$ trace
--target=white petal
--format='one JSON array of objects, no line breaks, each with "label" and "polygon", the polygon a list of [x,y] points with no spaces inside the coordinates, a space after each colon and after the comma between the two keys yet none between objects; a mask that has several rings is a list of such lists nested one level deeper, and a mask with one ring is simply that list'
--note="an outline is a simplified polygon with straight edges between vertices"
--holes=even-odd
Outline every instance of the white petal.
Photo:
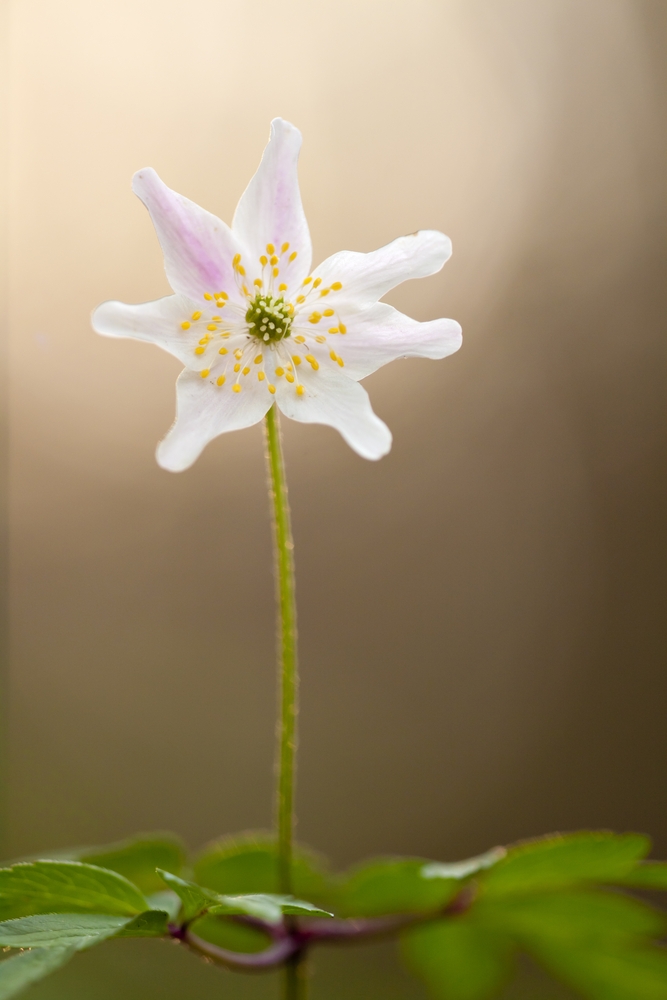
[{"label": "white petal", "polygon": [[131,338],[154,343],[163,348],[187,365],[193,367],[195,339],[180,327],[181,322],[189,319],[193,309],[193,304],[190,299],[180,295],[173,295],[151,302],[135,305],[114,301],[105,302],[95,309],[92,316],[92,324],[96,332],[108,337]]},{"label": "white petal", "polygon": [[331,292],[326,304],[337,307],[348,301],[362,307],[376,302],[391,289],[406,280],[428,276],[440,270],[451,254],[451,241],[442,233],[435,231],[421,231],[399,238],[378,250],[365,254],[352,251],[342,251],[330,257],[316,268],[312,275],[321,278],[323,289],[338,281],[343,285],[342,290]]},{"label": "white petal", "polygon": [[202,303],[204,293],[226,292],[230,297],[242,301],[235,280],[232,263],[235,254],[244,252],[227,225],[209,212],[167,187],[152,168],[144,168],[134,175],[132,188],[148,209],[164,254],[167,279],[174,290],[191,298],[198,304]]},{"label": "white petal", "polygon": [[340,373],[322,368],[315,372],[305,363],[299,366],[299,381],[305,391],[303,395],[297,395],[294,384],[290,384],[283,377],[276,381],[276,396],[280,410],[289,418],[302,422],[325,424],[338,430],[349,446],[361,456],[367,459],[376,460],[388,453],[391,447],[392,437],[388,428],[373,412],[368,395],[360,384]]},{"label": "white petal", "polygon": [[[303,208],[298,184],[297,163],[302,141],[301,133],[291,124],[281,119],[274,119],[271,124],[270,138],[257,171],[240,200],[233,219],[232,229],[238,240],[246,246],[251,256],[250,265],[259,267],[258,258],[267,253],[267,244],[275,245],[277,254],[285,243],[289,243],[289,250],[279,258],[280,281],[284,281],[292,288],[308,275],[312,260],[312,249],[309,231]],[[294,252],[298,253],[296,259],[290,263],[289,256]]]},{"label": "white petal", "polygon": [[434,359],[441,359],[457,351],[461,345],[461,327],[456,321],[449,319],[438,319],[426,322],[419,322],[407,316],[385,303],[379,303],[362,311],[345,315],[346,335],[329,335],[323,347],[327,354],[332,349],[344,360],[344,372],[349,378],[362,379],[384,365],[401,357],[420,357]]},{"label": "white petal", "polygon": [[196,373],[185,370],[177,381],[177,412],[176,421],[157,449],[157,462],[168,471],[183,471],[193,464],[208,443],[221,434],[250,426],[260,421],[271,406],[273,400],[264,383],[245,381],[241,393],[234,393],[230,382],[220,387]]}]

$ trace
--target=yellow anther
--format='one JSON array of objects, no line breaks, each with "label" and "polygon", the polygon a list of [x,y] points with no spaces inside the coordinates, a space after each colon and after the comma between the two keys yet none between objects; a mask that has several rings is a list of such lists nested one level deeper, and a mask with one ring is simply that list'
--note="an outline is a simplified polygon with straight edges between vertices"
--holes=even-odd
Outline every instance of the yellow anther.
[{"label": "yellow anther", "polygon": [[213,300],[213,296],[209,293],[204,293],[204,298],[209,301]]},{"label": "yellow anther", "polygon": [[273,277],[278,277],[279,273],[279,268],[274,266],[272,271]]},{"label": "yellow anther", "polygon": [[343,287],[341,282],[335,282],[330,286],[332,290],[337,291],[342,289],[342,287]]},{"label": "yellow anther", "polygon": [[244,294],[248,297],[249,297],[249,291],[246,285],[244,283],[242,286],[242,290]]},{"label": "yellow anther", "polygon": [[313,281],[312,277],[308,277],[301,283],[305,286],[309,284]]},{"label": "yellow anther", "polygon": [[342,358],[340,356],[336,359],[339,366],[342,367],[344,366],[344,362]]},{"label": "yellow anther", "polygon": [[240,363],[237,362],[234,366],[234,372],[237,373],[241,370],[241,367]]},{"label": "yellow anther", "polygon": [[230,332],[225,332],[221,334],[221,337],[226,339],[230,337],[231,336]]},{"label": "yellow anther", "polygon": [[301,357],[297,355],[292,355],[292,360],[296,366],[301,364]]},{"label": "yellow anther", "polygon": [[306,355],[306,359],[310,364],[314,371],[319,369],[319,364],[315,357],[311,355]]},{"label": "yellow anther", "polygon": [[268,263],[268,259],[265,255],[261,255],[259,259],[260,263],[263,267]]},{"label": "yellow anther", "polygon": [[191,318],[193,321],[197,321],[201,318],[202,314],[200,311],[196,311],[192,314]]},{"label": "yellow anther", "polygon": [[216,298],[221,298],[225,300],[229,299],[228,298],[228,294],[224,291],[220,291],[222,292],[216,293]]},{"label": "yellow anther", "polygon": [[247,366],[243,368],[242,373],[242,374],[246,376],[249,374],[250,370],[251,369]]},{"label": "yellow anther", "polygon": [[275,374],[280,377],[284,375],[284,369],[281,367],[277,367],[275,370]]},{"label": "yellow anther", "polygon": [[225,347],[223,347],[219,349],[219,354],[221,355],[225,355],[228,353],[228,349]]},{"label": "yellow anther", "polygon": [[218,386],[222,386],[224,384],[225,380],[225,375],[222,375],[217,378],[217,384]]},{"label": "yellow anther", "polygon": [[262,362],[263,358],[262,354],[259,354],[255,357],[254,362],[255,364],[259,364]]},{"label": "yellow anther", "polygon": [[258,378],[259,381],[263,381],[265,378],[265,373],[262,371],[257,372]]},{"label": "yellow anther", "polygon": [[286,291],[288,287],[287,284],[283,283],[281,283],[278,290],[281,291]]},{"label": "yellow anther", "polygon": [[311,363],[315,360],[314,356],[311,354],[307,354],[309,355],[305,355],[305,360]]},{"label": "yellow anther", "polygon": [[325,317],[329,317],[334,315],[334,310],[330,309],[325,309],[327,310],[324,310],[323,314]]},{"label": "yellow anther", "polygon": [[320,291],[320,296],[323,297],[329,294],[330,290],[329,288],[325,288]]},{"label": "yellow anther", "polygon": [[273,244],[269,243],[266,246],[266,250],[269,255],[271,255],[275,254],[275,247]]},{"label": "yellow anther", "polygon": [[199,340],[199,344],[201,345],[205,345],[209,343],[210,339],[210,337],[209,336],[205,336]]},{"label": "yellow anther", "polygon": [[278,257],[274,255],[270,258],[270,262],[272,266],[275,266],[278,262]]},{"label": "yellow anther", "polygon": [[331,334],[336,334],[339,332],[339,328],[337,327],[331,327],[333,328],[329,328],[328,333]]},{"label": "yellow anther", "polygon": [[205,347],[196,347],[194,353],[197,355],[201,355],[205,353]]},{"label": "yellow anther", "polygon": [[275,394],[276,390],[275,386],[271,384],[269,384],[268,387],[269,392],[273,394]]},{"label": "yellow anther", "polygon": [[237,266],[241,259],[241,253],[236,253],[233,259],[233,266]]},{"label": "yellow anther", "polygon": [[253,283],[256,287],[261,288],[263,283],[261,279],[257,278],[258,279],[255,279]]},{"label": "yellow anther", "polygon": [[315,279],[313,283],[313,287],[316,288],[321,284],[322,279],[318,277],[318,278]]},{"label": "yellow anther", "polygon": [[220,322],[221,321],[221,317],[219,316],[213,316],[212,319],[212,321],[216,322]]},{"label": "yellow anther", "polygon": [[210,369],[206,369],[202,370],[200,374],[202,378],[207,378],[210,373]]},{"label": "yellow anther", "polygon": [[233,390],[236,394],[237,393],[241,392],[241,385],[237,383],[233,386]]},{"label": "yellow anther", "polygon": [[242,276],[245,276],[245,269],[242,265],[238,265],[237,269],[239,274]]},{"label": "yellow anther", "polygon": [[316,324],[320,321],[322,317],[320,313],[316,312],[313,312],[310,316],[308,321],[312,324]]},{"label": "yellow anther", "polygon": [[183,321],[181,324],[181,328],[184,330],[188,330],[189,329],[191,325],[189,321]]},{"label": "yellow anther", "polygon": [[292,316],[294,315],[294,307],[292,303],[288,303],[287,309],[288,313]]},{"label": "yellow anther", "polygon": [[281,249],[281,254],[282,254],[286,253],[289,248],[290,244],[286,242],[282,244]]},{"label": "yellow anther", "polygon": [[296,394],[300,396],[304,394],[304,388],[301,384],[296,387]]},{"label": "yellow anther", "polygon": [[306,343],[306,338],[300,335],[294,338],[295,342],[302,344]]},{"label": "yellow anther", "polygon": [[298,252],[294,251],[290,254],[289,258],[289,262],[293,262],[296,258],[298,254],[296,253]]},{"label": "yellow anther", "polygon": [[337,355],[335,351],[331,350],[330,352],[330,356],[331,360],[336,361],[337,361]]},{"label": "yellow anther", "polygon": [[303,303],[305,300],[305,296],[301,295],[299,295],[296,300],[296,303],[299,304]]},{"label": "yellow anther", "polygon": [[325,343],[326,341],[326,337],[322,335],[319,335],[315,338],[317,343]]},{"label": "yellow anther", "polygon": [[207,330],[213,332],[217,331],[217,326],[214,324],[210,324],[208,325],[207,326]]},{"label": "yellow anther", "polygon": [[285,375],[286,379],[289,383],[293,383],[295,380],[294,374],[288,373]]},{"label": "yellow anther", "polygon": [[342,335],[347,333],[347,329],[345,325],[343,323],[339,323],[339,331]]},{"label": "yellow anther", "polygon": [[241,349],[237,349],[234,351],[234,355],[237,360],[241,359],[243,353]]}]

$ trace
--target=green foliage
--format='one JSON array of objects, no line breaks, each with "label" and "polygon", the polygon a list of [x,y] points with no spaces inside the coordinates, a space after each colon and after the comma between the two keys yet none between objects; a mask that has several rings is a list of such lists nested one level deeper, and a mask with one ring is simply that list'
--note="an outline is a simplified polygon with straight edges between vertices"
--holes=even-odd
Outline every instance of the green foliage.
[{"label": "green foliage", "polygon": [[621,879],[619,880],[619,884],[640,889],[652,889],[662,891],[667,891],[667,863],[663,862],[655,862],[649,861],[640,864]]},{"label": "green foliage", "polygon": [[139,915],[129,922],[120,930],[116,936],[121,937],[159,937],[165,935],[168,931],[168,926],[169,914],[164,910],[153,910],[151,909]]},{"label": "green foliage", "polygon": [[424,878],[422,873],[427,862],[422,859],[387,858],[374,860],[352,870],[343,881],[336,895],[336,911],[343,917],[369,917],[395,913],[434,912],[446,905],[461,889],[461,881],[454,878]]},{"label": "green foliage", "polygon": [[30,863],[19,863],[10,868],[0,869],[0,919],[5,920],[16,917],[47,913],[97,913],[132,917],[149,909],[149,905],[141,892],[125,878],[115,872],[74,861],[39,861]]},{"label": "green foliage", "polygon": [[206,911],[219,900],[218,894],[201,886],[183,879],[167,871],[159,869],[158,873],[163,881],[180,899],[182,906],[180,916],[181,921],[185,923],[189,922],[200,914]]},{"label": "green foliage", "polygon": [[510,937],[494,930],[479,926],[469,915],[444,921],[427,923],[405,934],[402,944],[402,951],[409,966],[424,979],[433,995],[444,1000],[486,1000],[496,995],[511,975],[514,947]]},{"label": "green foliage", "polygon": [[568,887],[582,882],[615,883],[629,874],[639,860],[647,854],[650,848],[650,841],[645,836],[636,834],[618,835],[608,832],[587,832],[555,836],[524,842],[510,849],[505,858],[501,860],[484,876],[483,883],[485,893],[497,895],[527,891],[536,891]]},{"label": "green foliage", "polygon": [[98,914],[49,913],[0,922],[0,946],[15,948],[37,948],[54,947],[84,949],[114,935],[132,921],[123,917]]},{"label": "green foliage", "polygon": [[[194,877],[196,882],[217,892],[226,894],[275,893],[279,891],[277,857],[275,841],[270,835],[248,833],[235,837],[221,839],[208,846],[194,862]],[[301,847],[296,847],[292,869],[292,883],[295,895],[325,903],[332,899],[332,883],[324,861],[318,854]]]},{"label": "green foliage", "polygon": [[86,862],[121,874],[135,885],[144,893],[154,893],[163,889],[162,881],[156,872],[157,867],[179,874],[185,865],[186,853],[182,841],[174,834],[161,832],[157,833],[140,834],[132,838],[101,847],[81,849],[71,853],[72,859]]},{"label": "green foliage", "polygon": [[8,1000],[24,990],[28,986],[41,979],[62,966],[75,954],[77,949],[72,947],[55,947],[46,949],[38,948],[20,953],[6,959],[0,963],[0,1000]]},{"label": "green foliage", "polygon": [[271,943],[271,938],[267,933],[254,926],[224,918],[207,915],[195,920],[190,929],[198,936],[209,942],[225,949],[246,954],[259,952],[267,948]]}]

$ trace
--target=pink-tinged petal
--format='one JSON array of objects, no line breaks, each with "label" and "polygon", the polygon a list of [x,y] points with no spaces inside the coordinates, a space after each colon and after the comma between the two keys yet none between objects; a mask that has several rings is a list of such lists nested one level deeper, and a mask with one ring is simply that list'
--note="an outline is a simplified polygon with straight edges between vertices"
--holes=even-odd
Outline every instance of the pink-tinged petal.
[{"label": "pink-tinged petal", "polygon": [[230,297],[240,300],[232,265],[234,255],[244,252],[227,224],[191,201],[167,187],[152,168],[144,168],[134,175],[132,188],[148,209],[164,254],[166,275],[174,291],[190,297],[197,305],[202,303],[204,294],[225,291]]},{"label": "pink-tinged petal", "polygon": [[[302,281],[309,272],[312,259],[312,249],[309,231],[302,204],[298,182],[297,165],[302,139],[300,132],[291,124],[279,118],[272,121],[269,141],[258,169],[240,200],[233,219],[232,229],[236,237],[249,250],[251,268],[259,267],[258,258],[267,254],[267,244],[273,245],[279,259],[280,281],[285,281],[291,288]],[[290,246],[282,253],[282,248],[286,243]],[[297,258],[289,260],[295,252]]]},{"label": "pink-tinged petal", "polygon": [[[425,277],[439,271],[451,255],[451,241],[441,232],[424,230],[399,238],[377,250],[366,254],[352,251],[342,251],[330,257],[317,267],[313,273],[315,278],[321,278],[321,288],[308,297],[314,304],[324,288],[333,288],[327,299],[327,305],[340,308],[346,303],[353,304],[360,308],[374,303],[394,287],[407,280]],[[334,287],[338,282],[342,285],[341,289]]]},{"label": "pink-tinged petal", "polygon": [[[359,312],[351,312],[345,316],[346,335],[330,335],[322,349],[328,357],[330,349],[338,354],[344,362],[344,374],[353,379],[362,379],[387,363],[402,357],[418,357],[434,359],[441,359],[457,351],[461,345],[461,327],[456,321],[449,319],[438,319],[426,322],[419,322],[401,313],[386,303],[379,303]],[[316,356],[318,349],[311,347]]]},{"label": "pink-tinged petal", "polygon": [[223,433],[248,427],[257,423],[263,418],[274,400],[263,384],[247,382],[240,393],[233,393],[231,383],[218,388],[213,379],[202,379],[201,375],[185,370],[177,379],[177,414],[175,423],[157,448],[157,460],[160,466],[169,471],[178,472],[189,468],[195,461],[209,442]]},{"label": "pink-tinged petal", "polygon": [[193,310],[193,305],[190,299],[180,295],[172,295],[156,301],[134,305],[115,301],[105,302],[95,309],[92,316],[93,329],[104,336],[136,339],[156,344],[172,354],[189,367],[194,367],[195,356],[192,351],[196,345],[198,334],[192,335],[181,328],[181,323],[188,320]]},{"label": "pink-tinged petal", "polygon": [[368,395],[361,385],[341,373],[322,368],[315,372],[305,363],[298,368],[299,383],[304,389],[303,395],[298,395],[294,384],[281,378],[276,381],[276,396],[279,408],[287,417],[300,422],[324,424],[337,429],[348,445],[363,458],[377,460],[387,454],[391,448],[392,436],[387,426],[374,414]]}]

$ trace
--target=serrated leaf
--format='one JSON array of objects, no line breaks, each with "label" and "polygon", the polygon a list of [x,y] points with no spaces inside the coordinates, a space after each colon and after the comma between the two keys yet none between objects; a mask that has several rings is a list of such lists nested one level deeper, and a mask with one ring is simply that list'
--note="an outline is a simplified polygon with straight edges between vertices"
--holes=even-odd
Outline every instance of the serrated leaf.
[{"label": "serrated leaf", "polygon": [[219,902],[219,895],[201,886],[183,879],[167,871],[159,869],[158,873],[163,881],[180,899],[182,903],[182,921],[188,922],[209,909],[213,905]]},{"label": "serrated leaf", "polygon": [[164,832],[140,834],[122,841],[99,847],[80,849],[71,852],[71,858],[120,873],[146,894],[162,890],[161,878],[155,873],[158,867],[177,874],[181,872],[186,860],[185,848],[181,840],[174,834]]},{"label": "serrated leaf", "polygon": [[509,850],[507,856],[490,869],[483,879],[484,893],[490,895],[502,895],[560,888],[588,882],[602,882],[613,883],[627,876],[639,860],[649,852],[650,842],[645,836],[635,834],[617,835],[606,832],[586,832],[545,838],[519,844]]},{"label": "serrated leaf", "polygon": [[590,946],[582,947],[576,944],[551,941],[541,943],[535,953],[541,962],[552,974],[590,1000],[664,1000],[667,996],[667,954],[661,949]]},{"label": "serrated leaf", "polygon": [[[198,857],[194,866],[194,877],[196,882],[219,893],[230,894],[277,893],[279,889],[278,866],[275,840],[267,835],[251,833],[236,837],[223,839],[208,846]],[[296,895],[319,902],[327,900],[331,893],[331,880],[322,857],[302,847],[296,846],[292,868],[292,886]]]},{"label": "serrated leaf", "polygon": [[141,914],[130,921],[120,930],[116,936],[121,937],[157,937],[164,936],[168,931],[168,914],[162,909],[160,910],[149,910]]},{"label": "serrated leaf", "polygon": [[152,910],[160,910],[166,913],[169,921],[174,921],[177,919],[181,909],[181,901],[178,895],[171,890],[164,890],[150,894],[147,898]]},{"label": "serrated leaf", "polygon": [[463,879],[479,871],[485,870],[491,867],[507,855],[507,850],[503,847],[496,847],[481,855],[461,861],[452,863],[430,862],[424,865],[421,871],[422,877],[426,879]]},{"label": "serrated leaf", "polygon": [[460,878],[423,878],[423,869],[431,863],[416,858],[381,858],[349,871],[336,895],[336,910],[341,916],[356,917],[370,917],[393,913],[436,912],[447,904],[461,889]]},{"label": "serrated leaf", "polygon": [[54,947],[84,949],[112,936],[133,922],[130,918],[98,914],[50,913],[13,919],[0,923],[0,946],[15,948],[39,948]]},{"label": "serrated leaf", "polygon": [[36,949],[18,954],[0,962],[0,1000],[8,1000],[21,992],[31,984],[43,978],[65,964],[76,952],[75,948],[54,948],[45,949]]},{"label": "serrated leaf", "polygon": [[219,895],[217,903],[209,908],[210,915],[236,914],[249,916],[267,923],[276,924],[282,920],[284,915],[302,915],[332,917],[331,913],[323,910],[310,903],[298,900],[291,896],[284,896],[272,894],[246,894],[237,896],[225,895]]},{"label": "serrated leaf", "polygon": [[0,870],[0,918],[5,919],[42,913],[87,912],[124,916],[134,916],[149,909],[147,901],[135,886],[122,876],[114,872],[78,862],[66,861],[39,861],[31,863],[22,863]]},{"label": "serrated leaf", "polygon": [[406,962],[426,983],[432,995],[440,1000],[485,1000],[494,996],[509,978],[512,971],[513,944],[508,937],[498,932],[477,926],[473,920],[466,916],[425,924],[403,935],[402,950]]},{"label": "serrated leaf", "polygon": [[571,890],[529,895],[523,897],[485,898],[478,901],[474,906],[475,919],[485,926],[511,934],[532,951],[535,941],[563,941],[579,945],[584,941],[602,941],[626,944],[644,938],[657,937],[665,930],[665,915],[639,901],[616,892],[599,890]]},{"label": "serrated leaf", "polygon": [[651,889],[663,891],[667,891],[667,863],[648,861],[640,864],[620,880],[619,883],[626,886],[641,889]]}]

